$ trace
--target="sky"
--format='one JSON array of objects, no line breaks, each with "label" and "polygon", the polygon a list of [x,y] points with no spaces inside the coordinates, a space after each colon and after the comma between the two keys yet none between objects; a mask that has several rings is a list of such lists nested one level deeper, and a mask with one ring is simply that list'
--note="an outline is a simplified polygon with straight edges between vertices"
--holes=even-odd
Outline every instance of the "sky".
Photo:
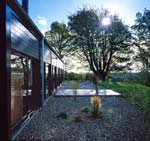
[{"label": "sky", "polygon": [[[108,8],[111,12],[113,14],[119,14],[120,18],[127,24],[129,25],[133,25],[134,24],[135,16],[137,12],[143,12],[144,10],[144,8],[150,9],[150,1],[148,0],[29,0],[29,15],[34,22],[41,31],[43,33],[48,30],[50,30],[50,27],[51,23],[55,21],[67,23],[68,21],[68,16],[75,13],[78,10],[84,6],[98,8],[104,7],[102,8]],[[20,1],[22,0],[18,0]]]}]

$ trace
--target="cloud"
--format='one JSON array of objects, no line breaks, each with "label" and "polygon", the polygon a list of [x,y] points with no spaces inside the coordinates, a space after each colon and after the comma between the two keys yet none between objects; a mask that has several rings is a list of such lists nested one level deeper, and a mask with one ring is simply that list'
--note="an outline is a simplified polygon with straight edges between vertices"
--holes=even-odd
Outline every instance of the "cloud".
[{"label": "cloud", "polygon": [[44,26],[44,27],[48,25],[47,19],[44,17],[38,16],[36,20],[36,21],[39,25]]},{"label": "cloud", "polygon": [[49,30],[50,29],[40,29],[40,30],[45,37],[45,32]]}]

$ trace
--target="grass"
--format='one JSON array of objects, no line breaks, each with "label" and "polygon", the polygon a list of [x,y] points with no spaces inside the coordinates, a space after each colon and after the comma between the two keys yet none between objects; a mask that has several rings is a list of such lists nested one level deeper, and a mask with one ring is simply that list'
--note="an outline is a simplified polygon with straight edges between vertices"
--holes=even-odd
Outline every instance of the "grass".
[{"label": "grass", "polygon": [[147,133],[146,136],[147,140],[150,140],[150,133],[149,135],[150,131],[150,87],[148,87],[144,85],[136,83],[130,82],[112,82],[108,81],[110,82],[100,82],[100,85],[106,88],[108,88],[120,93],[124,96],[131,101],[136,104],[143,109],[144,109],[145,113],[144,115]]},{"label": "grass", "polygon": [[141,84],[130,82],[114,82],[108,81],[110,82],[100,82],[100,85],[106,87],[104,88],[108,88],[120,93],[134,103],[140,106],[140,107],[145,109],[146,110],[150,110],[150,87],[147,87]]}]

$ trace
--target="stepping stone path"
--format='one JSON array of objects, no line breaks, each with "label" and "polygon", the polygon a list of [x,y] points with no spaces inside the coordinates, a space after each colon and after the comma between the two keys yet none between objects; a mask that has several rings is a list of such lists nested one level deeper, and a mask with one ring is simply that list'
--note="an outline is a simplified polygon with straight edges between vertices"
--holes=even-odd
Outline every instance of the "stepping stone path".
[{"label": "stepping stone path", "polygon": [[[79,82],[79,89],[77,91],[77,96],[92,96],[96,95],[95,87],[91,82],[87,81],[88,82]],[[73,96],[74,94],[73,95],[73,90],[70,82],[65,82],[62,87],[61,87],[58,89],[56,94],[54,95],[59,96]],[[107,95],[112,96],[114,95],[119,96],[120,94],[109,89],[106,89],[102,87],[99,87],[99,95]]]}]

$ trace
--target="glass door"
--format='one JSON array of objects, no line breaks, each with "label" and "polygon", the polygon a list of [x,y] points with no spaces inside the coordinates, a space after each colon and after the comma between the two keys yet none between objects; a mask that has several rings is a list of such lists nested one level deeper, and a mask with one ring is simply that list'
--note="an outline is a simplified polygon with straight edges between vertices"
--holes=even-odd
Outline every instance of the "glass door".
[{"label": "glass door", "polygon": [[23,105],[23,114],[25,115],[32,111],[33,104],[32,99],[32,60],[28,58],[24,58],[24,62],[23,63],[25,68],[24,69],[24,77],[25,75],[24,84],[25,82],[24,88],[23,103],[24,107]]},{"label": "glass door", "polygon": [[23,115],[23,96],[24,90],[23,86],[25,85],[24,80],[25,79],[23,69],[22,60],[18,57],[20,56],[12,55],[11,56],[11,124],[13,124],[17,122]]},{"label": "glass door", "polygon": [[11,57],[11,123],[12,125],[15,123],[25,115],[29,113],[31,111],[32,107],[32,63],[31,59],[30,59],[26,57],[15,55],[12,54]]}]

